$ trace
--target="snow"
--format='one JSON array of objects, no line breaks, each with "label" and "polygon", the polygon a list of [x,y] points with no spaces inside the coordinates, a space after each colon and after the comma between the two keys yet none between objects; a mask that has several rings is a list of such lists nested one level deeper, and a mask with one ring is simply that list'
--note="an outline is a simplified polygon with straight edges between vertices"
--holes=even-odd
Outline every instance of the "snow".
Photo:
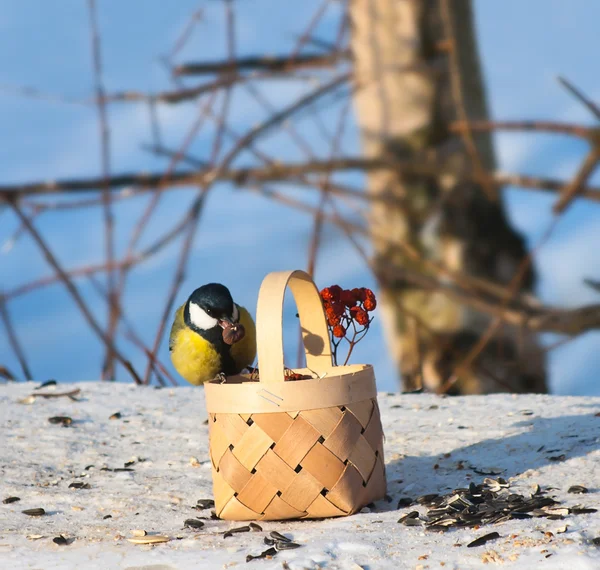
[{"label": "snow", "polygon": [[[537,485],[556,488],[549,493],[566,506],[578,504],[600,509],[600,399],[533,395],[501,395],[453,398],[430,395],[379,394],[386,441],[385,447],[390,503],[380,500],[371,511],[344,518],[312,521],[261,522],[264,532],[251,532],[223,538],[223,531],[245,523],[208,520],[200,531],[183,527],[184,519],[211,515],[192,509],[198,499],[212,497],[203,389],[190,387],[167,389],[88,382],[42,390],[60,392],[80,388],[77,402],[65,397],[27,399],[37,385],[30,383],[0,385],[0,499],[17,495],[21,501],[0,505],[0,568],[57,570],[72,568],[170,570],[243,567],[289,569],[469,569],[502,564],[504,568],[600,569],[600,548],[590,541],[600,535],[600,513],[567,516],[563,521],[540,518],[516,520],[476,529],[456,529],[442,534],[396,523],[399,517],[415,507],[395,509],[399,497],[443,492],[485,478],[473,471],[494,472],[508,480],[515,492],[528,493]],[[246,556],[266,549],[262,537],[274,529],[303,545],[300,549],[279,552],[275,557],[246,563]],[[128,542],[136,529],[173,538],[168,542],[150,546]],[[472,539],[496,530],[501,538],[475,548],[466,548]],[[48,417],[67,415],[75,420],[69,428],[48,423]],[[585,485],[591,492],[579,496],[566,492],[571,485]],[[30,517],[20,511],[38,507],[46,509],[46,516]],[[107,471],[101,467],[120,468],[133,459],[132,471]],[[51,540],[62,533],[71,543],[59,546]],[[90,484],[90,489],[68,488],[75,480]],[[114,412],[121,412],[121,419],[108,419]],[[548,459],[565,454],[565,460]],[[557,533],[566,523],[567,533]]]}]

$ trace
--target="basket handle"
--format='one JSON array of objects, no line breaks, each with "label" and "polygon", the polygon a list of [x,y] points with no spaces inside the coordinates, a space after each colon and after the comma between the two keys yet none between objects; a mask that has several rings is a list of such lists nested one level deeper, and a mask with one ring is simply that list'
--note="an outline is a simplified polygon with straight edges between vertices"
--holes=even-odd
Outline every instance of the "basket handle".
[{"label": "basket handle", "polygon": [[332,360],[330,340],[320,295],[310,276],[302,270],[274,272],[267,275],[263,281],[258,295],[257,312],[257,338],[258,364],[260,372],[260,381],[267,384],[275,384],[285,381],[284,368],[282,330],[284,293],[289,285],[295,300],[299,315],[308,369],[317,370],[332,369]]}]

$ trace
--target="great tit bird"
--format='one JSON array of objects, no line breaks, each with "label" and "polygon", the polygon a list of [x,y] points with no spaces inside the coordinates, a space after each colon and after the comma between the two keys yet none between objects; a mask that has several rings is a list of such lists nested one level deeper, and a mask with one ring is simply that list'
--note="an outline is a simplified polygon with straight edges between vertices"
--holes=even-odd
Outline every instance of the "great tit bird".
[{"label": "great tit bird", "polygon": [[173,364],[178,373],[191,384],[198,385],[213,379],[219,374],[230,375],[236,374],[253,363],[256,355],[256,333],[254,321],[248,311],[234,302],[229,290],[223,284],[209,283],[193,291],[186,302],[176,312],[170,335],[169,348]]}]

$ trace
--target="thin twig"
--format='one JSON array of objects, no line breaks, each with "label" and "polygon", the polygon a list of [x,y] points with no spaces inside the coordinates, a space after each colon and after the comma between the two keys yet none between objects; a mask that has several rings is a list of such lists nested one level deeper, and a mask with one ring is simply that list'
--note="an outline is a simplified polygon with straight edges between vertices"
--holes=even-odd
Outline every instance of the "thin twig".
[{"label": "thin twig", "polygon": [[597,129],[582,125],[578,125],[553,121],[487,121],[480,120],[476,121],[469,121],[455,122],[450,125],[450,132],[461,133],[468,131],[519,131],[545,132],[572,136],[588,140],[596,136]]},{"label": "thin twig", "polygon": [[[164,171],[149,174],[135,173],[125,173],[113,176],[108,181],[113,192],[123,192],[126,198],[128,194],[157,189],[162,184],[174,187],[202,185],[208,177],[221,181],[231,181],[239,185],[261,182],[285,181],[308,174],[319,174],[331,171],[359,171],[392,170],[402,173],[423,176],[438,176],[444,164],[418,159],[408,160],[370,159],[349,156],[333,160],[313,160],[295,163],[277,163],[273,160],[266,166],[229,169],[221,169],[216,177],[211,167],[170,173],[167,180]],[[57,180],[53,181],[35,181],[23,184],[0,185],[0,200],[9,201],[29,196],[46,195],[75,192],[96,192],[102,184],[102,178],[90,177]],[[530,189],[554,192],[564,187],[565,182],[561,180],[500,172],[493,175],[494,183],[499,186],[510,185]],[[600,201],[600,186],[585,186],[580,196],[593,201]],[[152,151],[171,156],[176,151],[168,151],[164,148]],[[181,159],[189,162],[191,157],[184,154]],[[232,131],[228,128],[227,133],[231,135]]]},{"label": "thin twig", "polygon": [[580,90],[566,78],[560,76],[556,78],[563,87],[564,87],[578,100],[589,110],[596,119],[600,120],[600,107],[592,101]]},{"label": "thin twig", "polygon": [[[161,385],[167,385],[159,374],[162,373],[167,377],[173,385],[179,385],[173,377],[162,364],[151,352],[145,345],[136,332],[134,327],[125,314],[121,313],[120,318],[122,324],[125,328],[124,336],[144,353],[152,363],[156,375]],[[100,295],[105,298],[107,297],[107,292],[98,280],[92,275],[90,275],[89,280]]]},{"label": "thin twig", "polygon": [[20,365],[26,380],[31,380],[33,379],[23,348],[20,343],[10,318],[4,295],[0,294],[0,318],[4,325],[7,335],[9,343]]},{"label": "thin twig", "polygon": [[577,174],[573,178],[560,192],[559,199],[552,209],[555,214],[561,214],[582,191],[589,178],[591,177],[598,165],[600,160],[600,144],[591,148],[584,159]]},{"label": "thin twig", "polygon": [[[59,276],[87,322],[92,329],[107,347],[111,344],[111,341],[99,325],[90,311],[78,290],[68,275],[63,269],[41,235],[35,228],[24,214],[19,206],[16,202],[10,202],[9,205],[24,225],[43,254],[49,264]],[[137,384],[142,383],[140,378],[130,362],[124,358],[120,351],[114,346],[112,349],[116,359],[126,368]]]},{"label": "thin twig", "polygon": [[187,63],[176,66],[173,71],[176,76],[191,76],[211,74],[227,73],[235,70],[242,71],[252,71],[257,70],[281,73],[287,73],[306,68],[330,67],[334,66],[341,60],[349,58],[349,52],[330,53],[325,54],[321,52],[298,55],[291,55],[269,57],[261,56],[251,56],[239,58],[234,62],[229,60],[197,63]]},{"label": "thin twig", "polygon": [[[101,39],[97,19],[96,0],[88,0],[88,5],[94,76],[95,80],[95,90],[97,102],[98,119],[101,153],[101,165],[103,182],[101,186],[104,223],[105,231],[105,250],[106,264],[111,267],[114,262],[114,220],[112,210],[110,186],[108,182],[110,178],[110,135],[102,74]],[[108,290],[107,294],[108,302],[108,317],[107,338],[111,341],[107,346],[107,351],[102,372],[102,379],[114,380],[114,356],[112,352],[117,316],[120,312],[118,305],[119,300],[116,296],[116,283],[114,274],[110,269],[107,273]]]},{"label": "thin twig", "polygon": [[498,197],[496,188],[491,181],[488,173],[482,162],[473,136],[469,124],[469,120],[466,108],[465,99],[461,83],[463,72],[460,68],[458,54],[458,44],[450,7],[450,0],[441,0],[441,13],[446,39],[452,47],[449,52],[450,86],[458,119],[467,127],[461,132],[467,152],[470,156],[476,176],[481,183],[483,189],[489,200],[497,201]]}]

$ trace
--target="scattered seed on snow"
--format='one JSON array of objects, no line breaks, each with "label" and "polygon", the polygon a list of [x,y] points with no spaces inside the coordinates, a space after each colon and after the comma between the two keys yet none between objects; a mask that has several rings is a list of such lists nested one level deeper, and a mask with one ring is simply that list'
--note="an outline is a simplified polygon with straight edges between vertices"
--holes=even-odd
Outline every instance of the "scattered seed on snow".
[{"label": "scattered seed on snow", "polygon": [[30,516],[41,516],[47,513],[46,512],[43,508],[34,508],[32,509],[27,509],[22,511],[23,514]]},{"label": "scattered seed on snow", "polygon": [[155,544],[168,542],[172,539],[170,537],[159,535],[148,535],[144,536],[128,538],[126,539],[133,544],[146,545]]},{"label": "scattered seed on snow", "polygon": [[469,548],[481,546],[492,540],[500,538],[499,532],[492,532],[478,538],[467,544],[468,549]]},{"label": "scattered seed on snow", "polygon": [[10,504],[15,502],[20,501],[20,498],[15,496],[5,498],[2,502],[4,503],[2,504]]}]

